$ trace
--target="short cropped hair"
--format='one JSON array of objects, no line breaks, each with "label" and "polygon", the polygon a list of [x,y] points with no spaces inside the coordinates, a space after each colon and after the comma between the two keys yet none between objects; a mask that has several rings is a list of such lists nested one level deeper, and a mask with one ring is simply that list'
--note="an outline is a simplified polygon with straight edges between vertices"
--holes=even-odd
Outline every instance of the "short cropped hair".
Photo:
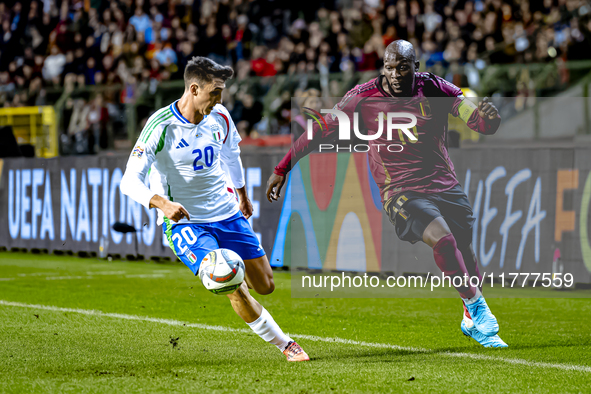
[{"label": "short cropped hair", "polygon": [[224,66],[217,63],[210,59],[204,57],[194,56],[187,64],[184,73],[185,88],[188,89],[191,83],[196,82],[200,88],[211,83],[215,79],[222,79],[224,82],[233,77],[234,72],[232,68],[228,66]]}]

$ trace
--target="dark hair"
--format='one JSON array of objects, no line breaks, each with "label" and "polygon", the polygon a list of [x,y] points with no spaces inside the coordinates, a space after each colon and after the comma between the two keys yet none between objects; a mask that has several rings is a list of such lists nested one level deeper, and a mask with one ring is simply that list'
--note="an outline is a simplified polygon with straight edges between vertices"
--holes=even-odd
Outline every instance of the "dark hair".
[{"label": "dark hair", "polygon": [[215,79],[222,79],[224,82],[232,77],[234,73],[233,69],[230,67],[221,65],[208,58],[198,56],[194,56],[187,64],[184,73],[185,88],[188,88],[192,82],[196,82],[200,88],[210,83]]}]

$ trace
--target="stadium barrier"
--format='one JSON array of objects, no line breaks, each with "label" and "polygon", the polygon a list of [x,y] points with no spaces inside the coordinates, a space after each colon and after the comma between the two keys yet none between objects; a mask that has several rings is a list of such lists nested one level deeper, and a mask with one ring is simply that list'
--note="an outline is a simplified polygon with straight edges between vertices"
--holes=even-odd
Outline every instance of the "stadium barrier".
[{"label": "stadium barrier", "polygon": [[[0,247],[52,253],[63,252],[85,255],[100,255],[102,246],[104,254],[132,258],[135,254],[136,241],[139,253],[144,259],[175,258],[163,237],[160,227],[156,225],[156,210],[148,210],[121,193],[119,187],[128,156],[108,156],[61,157],[50,159],[28,159],[22,158],[0,160],[0,220],[2,228],[0,232]],[[247,154],[243,156],[249,192],[256,210],[251,222],[255,230],[260,234],[266,249],[270,251],[281,207],[278,203],[269,208],[263,202],[263,187],[274,165],[283,156],[284,151],[271,148],[264,154]],[[120,234],[111,228],[117,222],[127,223],[138,229],[137,233]],[[265,225],[259,220],[260,208],[265,211]]]},{"label": "stadium barrier", "polygon": [[0,127],[7,126],[11,126],[14,134],[17,140],[18,144],[31,144],[35,149],[35,153],[36,157],[51,158],[58,155],[58,140],[56,114],[53,106],[34,106],[32,107],[0,108]]},{"label": "stadium barrier", "polygon": [[[482,268],[487,272],[570,272],[578,283],[591,283],[591,235],[589,231],[591,199],[591,158],[588,149],[476,149],[450,150],[456,173],[472,203],[476,221],[473,236],[473,246]],[[250,220],[274,266],[296,265],[312,269],[410,273],[426,273],[434,268],[431,249],[422,244],[412,245],[398,240],[379,203],[379,193],[368,170],[366,155],[342,153],[313,154],[301,161],[292,171],[279,203],[270,204],[266,201],[265,184],[274,166],[284,154],[282,149],[260,148],[243,154],[247,187],[256,211]],[[96,157],[65,157],[50,159],[7,159],[1,162],[0,195],[0,246],[10,249],[43,250],[50,252],[68,251],[74,253],[99,254],[101,244],[110,255],[134,256],[136,241],[140,254],[146,258],[174,257],[161,236],[154,210],[147,210],[120,193],[119,184],[127,159],[124,155]],[[111,230],[114,222],[125,222],[141,230],[135,234],[121,234]],[[338,259],[345,247],[363,251],[355,261]],[[325,177],[320,179],[310,168],[322,166]]]}]

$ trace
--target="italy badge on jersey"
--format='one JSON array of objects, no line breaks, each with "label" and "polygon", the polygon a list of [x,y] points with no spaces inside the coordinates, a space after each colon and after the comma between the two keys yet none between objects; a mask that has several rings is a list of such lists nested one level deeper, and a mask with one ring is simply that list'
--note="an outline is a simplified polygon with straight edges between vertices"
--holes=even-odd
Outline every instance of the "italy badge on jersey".
[{"label": "italy badge on jersey", "polygon": [[221,139],[221,128],[219,125],[215,124],[211,126],[211,128],[213,135],[215,141],[220,141]]},{"label": "italy badge on jersey", "polygon": [[187,257],[193,265],[194,264],[195,264],[197,260],[197,258],[193,252],[189,251],[189,253],[187,253]]}]

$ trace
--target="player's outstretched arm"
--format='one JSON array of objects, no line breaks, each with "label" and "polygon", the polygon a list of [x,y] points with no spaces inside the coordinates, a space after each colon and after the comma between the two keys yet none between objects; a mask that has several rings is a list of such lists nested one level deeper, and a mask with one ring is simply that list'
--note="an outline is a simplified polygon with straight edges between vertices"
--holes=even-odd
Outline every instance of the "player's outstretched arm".
[{"label": "player's outstretched arm", "polygon": [[[267,198],[269,202],[277,201],[280,197],[281,190],[285,183],[285,178],[288,172],[296,165],[299,160],[319,147],[323,143],[329,143],[333,141],[338,137],[339,123],[339,117],[332,111],[329,116],[324,117],[317,113],[322,118],[322,122],[318,121],[312,124],[312,138],[309,138],[308,132],[304,133],[293,143],[291,148],[275,168],[267,183]],[[360,99],[360,84],[349,91],[345,96],[333,109],[339,111],[350,119],[354,118],[354,112]]]},{"label": "player's outstretched arm", "polygon": [[469,128],[481,134],[488,135],[495,134],[499,127],[501,122],[501,118],[498,110],[488,97],[483,98],[476,107],[476,105],[462,96],[458,98],[457,104],[454,104],[452,111],[453,116],[458,116],[467,124]]},{"label": "player's outstretched arm", "polygon": [[478,107],[478,112],[480,117],[484,119],[492,120],[497,119],[498,115],[498,110],[494,104],[490,102],[488,97],[484,97],[482,101],[479,102]]},{"label": "player's outstretched arm", "polygon": [[488,96],[478,103],[478,114],[480,118],[484,121],[484,125],[480,124],[478,131],[483,132],[483,134],[490,135],[495,134],[499,127],[501,122],[498,109],[496,107],[492,102],[490,102]]},{"label": "player's outstretched arm", "polygon": [[285,182],[285,176],[280,175],[273,173],[270,177],[267,183],[267,200],[272,203],[274,199],[276,201],[282,196],[280,194]]},{"label": "player's outstretched arm", "polygon": [[490,102],[488,97],[483,98],[477,105],[468,99],[461,95],[457,97],[452,109],[451,114],[458,117],[463,120],[470,129],[485,135],[491,135],[497,132],[501,123],[501,117],[497,108],[494,104]]}]

